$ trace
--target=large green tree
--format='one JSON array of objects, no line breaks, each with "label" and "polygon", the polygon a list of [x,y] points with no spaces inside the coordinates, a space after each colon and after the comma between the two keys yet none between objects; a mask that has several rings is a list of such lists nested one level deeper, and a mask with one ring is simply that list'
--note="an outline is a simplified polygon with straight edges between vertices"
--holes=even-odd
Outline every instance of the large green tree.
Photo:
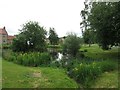
[{"label": "large green tree", "polygon": [[58,44],[59,39],[57,33],[56,33],[54,28],[50,28],[49,33],[49,37],[48,37],[51,44],[54,45]]},{"label": "large green tree", "polygon": [[95,3],[87,4],[88,6],[88,10],[87,8],[88,14],[86,14],[87,16],[87,20],[86,20],[88,27],[95,31],[96,31],[96,38],[99,44],[100,45],[101,45],[103,49],[110,49],[108,48],[114,45],[119,45],[120,43],[120,39],[119,41],[120,37],[120,11],[119,13],[120,7],[119,9],[120,2],[115,3],[107,2],[93,2]]},{"label": "large green tree", "polygon": [[20,34],[18,35],[17,36],[15,40],[13,42],[13,50],[16,51],[38,51],[42,52],[46,50],[46,42],[45,44],[46,34],[47,34],[45,29],[44,28],[44,27],[39,26],[39,23],[37,22],[30,21],[24,24],[23,25],[22,29],[20,30]]}]

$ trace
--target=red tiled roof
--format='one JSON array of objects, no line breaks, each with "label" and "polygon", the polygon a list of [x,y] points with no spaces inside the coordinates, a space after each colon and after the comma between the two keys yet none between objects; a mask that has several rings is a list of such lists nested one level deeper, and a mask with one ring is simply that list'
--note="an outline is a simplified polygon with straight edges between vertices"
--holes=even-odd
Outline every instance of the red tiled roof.
[{"label": "red tiled roof", "polygon": [[8,35],[7,31],[3,28],[0,28],[0,34],[7,34]]},{"label": "red tiled roof", "polygon": [[9,40],[11,40],[15,38],[15,36],[10,36],[9,34],[8,39]]}]

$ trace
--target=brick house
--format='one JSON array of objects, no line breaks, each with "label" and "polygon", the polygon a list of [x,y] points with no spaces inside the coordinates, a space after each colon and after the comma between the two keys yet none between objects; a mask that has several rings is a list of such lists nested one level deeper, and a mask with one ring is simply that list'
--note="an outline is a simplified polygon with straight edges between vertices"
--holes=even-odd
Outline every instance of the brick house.
[{"label": "brick house", "polygon": [[5,27],[1,28],[0,29],[0,44],[12,44],[12,40],[16,37],[14,36],[8,35],[8,34]]},{"label": "brick house", "polygon": [[8,44],[12,44],[13,38],[14,40],[15,36],[8,35]]}]

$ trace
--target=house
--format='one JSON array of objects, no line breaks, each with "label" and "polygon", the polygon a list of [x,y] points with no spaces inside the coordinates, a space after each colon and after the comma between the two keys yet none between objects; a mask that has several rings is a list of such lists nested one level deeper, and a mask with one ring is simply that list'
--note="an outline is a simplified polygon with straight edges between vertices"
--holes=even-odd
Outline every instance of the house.
[{"label": "house", "polygon": [[8,35],[8,34],[5,27],[1,28],[0,29],[0,44],[12,44],[12,40],[16,37],[14,36]]},{"label": "house", "polygon": [[7,44],[8,40],[7,42],[8,38],[8,34],[5,28],[5,27],[1,28],[0,29],[0,44]]},{"label": "house", "polygon": [[59,39],[59,43],[63,43],[66,37],[65,35],[64,37],[60,37]]},{"label": "house", "polygon": [[15,36],[8,35],[8,42],[6,43],[11,44],[12,44],[13,40],[15,37]]}]

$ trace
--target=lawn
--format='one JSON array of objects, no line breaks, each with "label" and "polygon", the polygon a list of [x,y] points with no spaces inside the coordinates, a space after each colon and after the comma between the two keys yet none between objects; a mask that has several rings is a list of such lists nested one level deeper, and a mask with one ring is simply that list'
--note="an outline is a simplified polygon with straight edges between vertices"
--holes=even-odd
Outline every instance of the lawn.
[{"label": "lawn", "polygon": [[76,82],[68,77],[64,70],[55,68],[45,67],[26,67],[15,64],[11,63],[13,62],[8,62],[4,60],[3,59],[2,64],[3,64],[2,73],[3,76],[2,81],[3,88],[77,88],[78,86]]},{"label": "lawn", "polygon": [[100,77],[95,80],[95,83],[90,87],[93,88],[117,88],[118,86],[118,71],[113,71],[111,72],[107,72],[103,73]]},{"label": "lawn", "polygon": [[120,57],[120,55],[117,53],[120,53],[120,48],[114,47],[112,49],[108,50],[103,50],[96,44],[92,44],[90,48],[88,45],[83,45],[80,50],[87,50],[87,52],[85,52],[85,56],[86,56],[99,59],[105,59],[114,60],[118,60]]},{"label": "lawn", "polygon": [[[108,60],[113,61],[117,64],[115,65],[118,65],[118,61],[120,58],[119,52],[120,54],[120,48],[113,47],[111,50],[102,50],[98,45],[94,44],[90,47],[87,45],[83,45],[80,50],[82,51],[87,50],[87,52],[85,52],[85,56],[87,56],[95,59]],[[115,71],[107,72],[103,73],[100,77],[96,79],[94,84],[91,85],[92,88],[118,88],[119,84],[118,86],[118,79],[119,75],[118,74],[118,70],[113,70]]]}]

